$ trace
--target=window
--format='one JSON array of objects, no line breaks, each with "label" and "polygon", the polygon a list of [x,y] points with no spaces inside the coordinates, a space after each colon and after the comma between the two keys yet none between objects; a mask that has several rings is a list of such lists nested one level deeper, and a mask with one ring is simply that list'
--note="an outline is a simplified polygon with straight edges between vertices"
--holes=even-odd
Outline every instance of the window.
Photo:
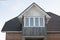
[{"label": "window", "polygon": [[33,26],[34,22],[33,24],[33,18],[30,18],[30,26]]},{"label": "window", "polygon": [[40,26],[43,26],[43,18],[40,18]]},{"label": "window", "polygon": [[38,19],[39,18],[35,18],[35,26],[39,26]]},{"label": "window", "polygon": [[29,19],[27,18],[25,18],[25,24],[24,22],[25,26],[29,26]]},{"label": "window", "polygon": [[27,27],[44,27],[45,23],[44,25],[44,18],[36,17],[24,17],[24,26]]}]

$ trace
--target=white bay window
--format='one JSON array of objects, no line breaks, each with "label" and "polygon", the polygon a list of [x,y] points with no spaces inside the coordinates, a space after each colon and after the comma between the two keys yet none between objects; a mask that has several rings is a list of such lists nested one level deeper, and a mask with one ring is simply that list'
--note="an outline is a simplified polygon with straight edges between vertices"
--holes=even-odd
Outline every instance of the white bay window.
[{"label": "white bay window", "polygon": [[44,27],[45,24],[44,17],[43,18],[37,17],[24,17],[24,27]]}]

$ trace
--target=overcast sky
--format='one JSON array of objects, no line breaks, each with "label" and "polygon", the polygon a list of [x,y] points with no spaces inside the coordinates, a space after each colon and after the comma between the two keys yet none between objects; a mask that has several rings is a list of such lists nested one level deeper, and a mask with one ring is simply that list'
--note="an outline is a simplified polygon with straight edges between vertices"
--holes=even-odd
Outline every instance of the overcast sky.
[{"label": "overcast sky", "polygon": [[[1,30],[6,21],[7,21],[17,16],[25,9],[31,4],[34,2],[37,4],[47,12],[50,12],[55,13],[55,14],[60,16],[60,0],[0,0],[0,30]],[[0,40],[5,40],[5,32],[3,33],[0,32]]]}]

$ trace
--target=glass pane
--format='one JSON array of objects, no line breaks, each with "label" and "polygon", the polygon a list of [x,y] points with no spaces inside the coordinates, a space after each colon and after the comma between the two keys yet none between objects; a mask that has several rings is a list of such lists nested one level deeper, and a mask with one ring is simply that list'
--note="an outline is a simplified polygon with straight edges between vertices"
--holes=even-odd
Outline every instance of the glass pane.
[{"label": "glass pane", "polygon": [[33,18],[30,18],[30,26],[33,26]]},{"label": "glass pane", "polygon": [[43,18],[40,18],[40,26],[43,26]]},{"label": "glass pane", "polygon": [[27,17],[25,20],[25,26],[29,26],[29,19]]},{"label": "glass pane", "polygon": [[39,18],[35,18],[35,26],[39,26],[38,19]]}]

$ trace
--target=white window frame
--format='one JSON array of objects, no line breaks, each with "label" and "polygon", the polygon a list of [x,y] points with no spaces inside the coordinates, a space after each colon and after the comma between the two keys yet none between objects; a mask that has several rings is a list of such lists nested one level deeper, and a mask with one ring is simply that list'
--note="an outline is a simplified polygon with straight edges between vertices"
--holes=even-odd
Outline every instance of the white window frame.
[{"label": "white window frame", "polygon": [[[34,25],[35,27],[39,27],[40,26],[39,23],[38,21],[38,24],[39,26]],[[39,18],[41,17],[36,17],[33,19],[38,18],[38,20],[39,22]]]},{"label": "white window frame", "polygon": [[[40,25],[40,19],[41,17],[24,17],[24,27],[45,27],[45,17],[42,17],[43,19],[43,26]],[[25,23],[25,19],[28,18],[29,20],[29,26],[26,26]],[[39,26],[35,26],[35,18],[38,18],[39,23],[38,21]],[[33,21],[33,26],[30,25],[30,18],[33,18],[34,23]]]},{"label": "white window frame", "polygon": [[[27,26],[25,25],[26,18],[29,18],[30,21],[30,18],[29,17],[24,17],[24,27],[29,27],[31,25],[29,24],[29,26]],[[30,22],[29,22],[30,23]]]},{"label": "white window frame", "polygon": [[40,16],[39,18],[39,26],[41,27],[45,27],[45,17],[41,17],[43,18],[43,26],[40,25]]}]

